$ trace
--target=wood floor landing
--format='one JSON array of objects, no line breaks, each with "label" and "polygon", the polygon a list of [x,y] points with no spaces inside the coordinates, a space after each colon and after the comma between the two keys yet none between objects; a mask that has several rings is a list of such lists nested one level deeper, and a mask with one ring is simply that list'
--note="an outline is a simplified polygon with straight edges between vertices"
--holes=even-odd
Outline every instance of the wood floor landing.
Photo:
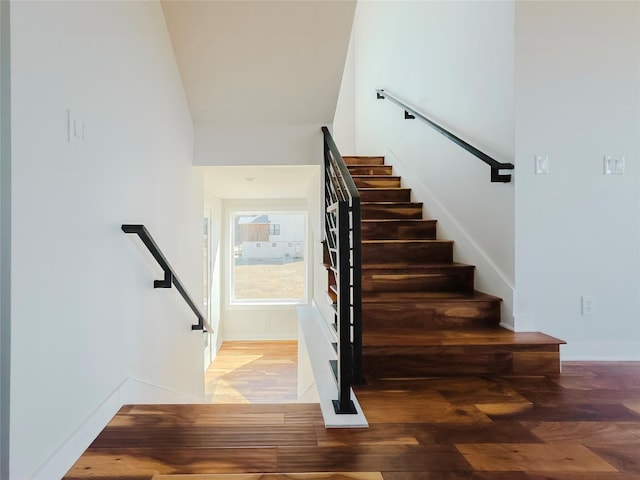
[{"label": "wood floor landing", "polygon": [[[550,378],[530,376],[494,377],[490,376],[440,377],[375,382],[356,389],[370,424],[370,429],[325,429],[319,407],[314,404],[220,404],[204,405],[124,406],[64,478],[68,479],[267,480],[303,479],[366,480],[640,480],[640,362],[623,363],[564,363],[562,375]],[[262,363],[262,391],[278,387],[277,381],[270,385],[268,367]],[[242,393],[241,372],[229,370],[235,377],[235,387]],[[256,384],[245,388],[257,392]]]}]

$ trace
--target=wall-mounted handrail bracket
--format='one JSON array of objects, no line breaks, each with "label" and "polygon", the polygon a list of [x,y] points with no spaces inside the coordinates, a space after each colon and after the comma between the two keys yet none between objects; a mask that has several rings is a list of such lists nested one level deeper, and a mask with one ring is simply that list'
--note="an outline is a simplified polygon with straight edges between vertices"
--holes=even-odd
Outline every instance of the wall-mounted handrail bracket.
[{"label": "wall-mounted handrail bracket", "polygon": [[509,183],[511,180],[511,174],[501,174],[500,172],[500,168],[498,167],[491,167],[491,182],[498,183],[498,182],[505,183]]},{"label": "wall-mounted handrail bracket", "polygon": [[174,285],[192,311],[194,312],[198,320],[197,324],[191,326],[191,330],[198,330],[213,333],[213,330],[188,293],[153,238],[144,225],[138,224],[123,224],[121,228],[125,234],[136,234],[141,240],[161,267],[164,273],[164,279],[160,280],[154,280],[154,288],[170,288]]},{"label": "wall-mounted handrail bracket", "polygon": [[154,288],[171,288],[172,284],[172,275],[171,271],[165,269],[164,274],[164,279],[160,280],[154,280]]},{"label": "wall-mounted handrail bracket", "polygon": [[478,158],[491,167],[491,182],[502,183],[507,183],[511,181],[511,174],[501,174],[499,170],[512,170],[516,167],[511,163],[504,163],[496,160],[463,140],[396,97],[382,89],[376,89],[376,99],[387,99],[404,110],[404,119],[411,119],[418,118],[451,141]]}]

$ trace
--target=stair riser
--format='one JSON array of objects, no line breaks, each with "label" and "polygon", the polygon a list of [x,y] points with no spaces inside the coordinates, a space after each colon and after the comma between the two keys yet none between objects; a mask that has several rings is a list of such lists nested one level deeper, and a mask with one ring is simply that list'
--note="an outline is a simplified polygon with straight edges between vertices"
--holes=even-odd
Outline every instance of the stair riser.
[{"label": "stair riser", "polygon": [[364,156],[343,156],[344,161],[348,165],[384,165],[384,157],[380,156],[374,156],[370,157]]},{"label": "stair riser", "polygon": [[507,375],[558,375],[560,363],[558,351],[550,351],[546,348],[535,351],[519,352],[506,347],[502,349],[494,347],[489,348],[482,346],[470,346],[465,348],[457,347],[404,348],[376,347],[363,349],[363,360],[364,374],[366,378],[405,378],[438,375]]},{"label": "stair riser", "polygon": [[418,222],[404,222],[400,221],[394,222],[363,222],[361,226],[362,238],[365,240],[374,240],[397,239],[409,240],[416,239],[435,239],[437,222],[433,220],[426,220]]},{"label": "stair riser", "polygon": [[457,291],[469,291],[473,290],[474,284],[474,274],[472,268],[466,269],[459,268],[448,271],[424,273],[400,274],[375,274],[363,273],[362,278],[362,286],[363,292],[386,291],[393,291],[397,292],[406,291],[429,291],[434,292]]},{"label": "stair riser", "polygon": [[439,242],[435,241],[432,243],[408,243],[404,242],[399,244],[392,243],[372,244],[363,243],[362,248],[362,261],[363,265],[370,263],[398,263],[402,262],[417,263],[448,263],[453,261],[453,244],[449,242]]},{"label": "stair riser", "polygon": [[497,327],[500,322],[500,303],[483,301],[467,302],[446,302],[412,303],[382,304],[366,302],[366,293],[363,293],[362,316],[365,327],[365,335],[397,335],[400,330],[408,336],[431,330],[440,330],[444,328],[462,329],[473,327]]},{"label": "stair riser", "polygon": [[387,205],[375,204],[361,204],[361,218],[366,220],[369,219],[422,219],[422,205],[418,204],[409,205],[405,204],[392,204]]},{"label": "stair riser", "polygon": [[347,167],[351,175],[392,175],[392,167],[383,165],[351,165]]},{"label": "stair riser", "polygon": [[371,190],[362,190],[359,192],[361,197],[361,202],[409,202],[411,195],[411,189],[373,189]]},{"label": "stair riser", "polygon": [[354,176],[353,179],[355,184],[357,188],[398,188],[401,186],[401,182],[400,177],[391,176],[383,177]]}]

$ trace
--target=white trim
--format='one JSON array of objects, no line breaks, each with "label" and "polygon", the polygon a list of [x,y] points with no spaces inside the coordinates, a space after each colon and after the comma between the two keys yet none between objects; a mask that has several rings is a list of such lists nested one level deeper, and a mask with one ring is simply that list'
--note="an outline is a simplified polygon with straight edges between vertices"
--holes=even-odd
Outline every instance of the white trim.
[{"label": "white trim", "polygon": [[257,335],[253,334],[249,335],[242,335],[238,334],[234,335],[225,334],[224,341],[289,341],[293,341],[298,340],[298,337],[294,335],[280,335],[276,334],[272,335]]},{"label": "white trim", "polygon": [[205,399],[188,395],[138,379],[127,377],[118,386],[85,420],[56,450],[40,467],[30,479],[37,480],[50,480],[62,478],[124,404],[169,404],[202,403]]},{"label": "white trim", "polygon": [[430,189],[421,181],[420,176],[413,172],[411,168],[400,159],[391,148],[386,147],[386,156],[394,158],[391,162],[397,175],[406,178],[411,178],[413,192],[417,193],[417,197],[429,204],[429,209],[435,212],[440,224],[448,228],[458,247],[462,249],[471,259],[483,276],[492,277],[488,283],[492,286],[492,291],[486,292],[500,297],[504,300],[501,310],[503,326],[510,329],[514,329],[516,324],[513,315],[515,286],[508,276],[491,258],[486,252],[438,199]]},{"label": "white trim", "polygon": [[34,479],[50,480],[62,478],[106,425],[122,406],[119,389],[122,383],[99,405],[65,442],[60,445],[57,449],[41,466],[31,478]]},{"label": "white trim", "polygon": [[324,319],[316,307],[299,307],[298,311],[300,343],[305,345],[312,368],[316,387],[320,400],[320,404],[326,428],[368,428],[368,423],[360,405],[352,389],[351,396],[356,409],[356,414],[335,414],[332,401],[338,398],[337,386],[328,360],[335,359],[336,355],[327,339],[328,335],[323,330],[328,328]]},{"label": "white trim", "polygon": [[138,379],[129,376],[119,387],[121,405],[130,404],[196,404],[203,403],[204,398],[186,394],[164,387],[160,386]]},{"label": "white trim", "polygon": [[587,361],[591,362],[624,361],[640,361],[640,349],[637,342],[633,341],[624,342],[616,341],[582,342],[573,341],[562,347],[562,361]]},{"label": "white trim", "polygon": [[[418,175],[410,175],[412,182],[416,182],[420,188],[429,198],[429,204],[437,207],[439,211],[443,213],[450,223],[483,258],[486,263],[491,266],[495,273],[500,279],[503,284],[512,290],[515,288],[513,283],[509,280],[507,276],[493,261],[490,257],[465,229],[448,210],[437,198],[429,188],[423,183]],[[408,168],[390,148],[387,148],[388,152],[405,168]],[[394,161],[394,167],[397,165]]]}]

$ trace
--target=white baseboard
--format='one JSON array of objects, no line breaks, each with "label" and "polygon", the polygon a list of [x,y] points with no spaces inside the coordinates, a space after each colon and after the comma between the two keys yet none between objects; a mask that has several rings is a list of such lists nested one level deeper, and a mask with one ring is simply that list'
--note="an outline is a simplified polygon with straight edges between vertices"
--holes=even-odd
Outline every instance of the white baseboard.
[{"label": "white baseboard", "polygon": [[196,404],[203,403],[203,398],[186,394],[179,392],[131,377],[129,377],[119,386],[121,404]]},{"label": "white baseboard", "polygon": [[582,361],[601,362],[618,361],[622,362],[627,361],[640,361],[640,342],[609,342],[605,341],[599,342],[584,342],[568,341],[567,345],[562,345],[561,361]]},{"label": "white baseboard", "polygon": [[516,322],[514,326],[513,310],[515,286],[510,276],[499,267],[487,252],[483,249],[469,232],[446,207],[434,193],[421,179],[413,167],[401,159],[391,148],[387,147],[385,154],[394,168],[395,174],[407,179],[411,179],[410,185],[417,198],[429,205],[429,209],[438,220],[439,232],[446,231],[451,239],[455,240],[456,250],[461,262],[476,265],[476,284],[480,290],[504,299],[501,308],[502,321],[504,325],[511,325],[511,329],[520,329]]},{"label": "white baseboard", "polygon": [[75,431],[44,463],[31,478],[35,480],[52,480],[62,478],[106,425],[122,406],[120,399],[118,387],[105,399]]},{"label": "white baseboard", "polygon": [[276,334],[274,335],[267,334],[263,335],[258,334],[256,335],[248,335],[244,334],[240,335],[236,335],[232,334],[224,336],[223,341],[289,341],[294,341],[298,339],[297,332],[294,336],[289,334],[285,335]]},{"label": "white baseboard", "polygon": [[59,446],[56,450],[30,478],[34,480],[52,480],[62,478],[124,404],[151,404],[202,403],[204,399],[188,395],[127,376],[120,384],[89,416],[63,444]]}]

